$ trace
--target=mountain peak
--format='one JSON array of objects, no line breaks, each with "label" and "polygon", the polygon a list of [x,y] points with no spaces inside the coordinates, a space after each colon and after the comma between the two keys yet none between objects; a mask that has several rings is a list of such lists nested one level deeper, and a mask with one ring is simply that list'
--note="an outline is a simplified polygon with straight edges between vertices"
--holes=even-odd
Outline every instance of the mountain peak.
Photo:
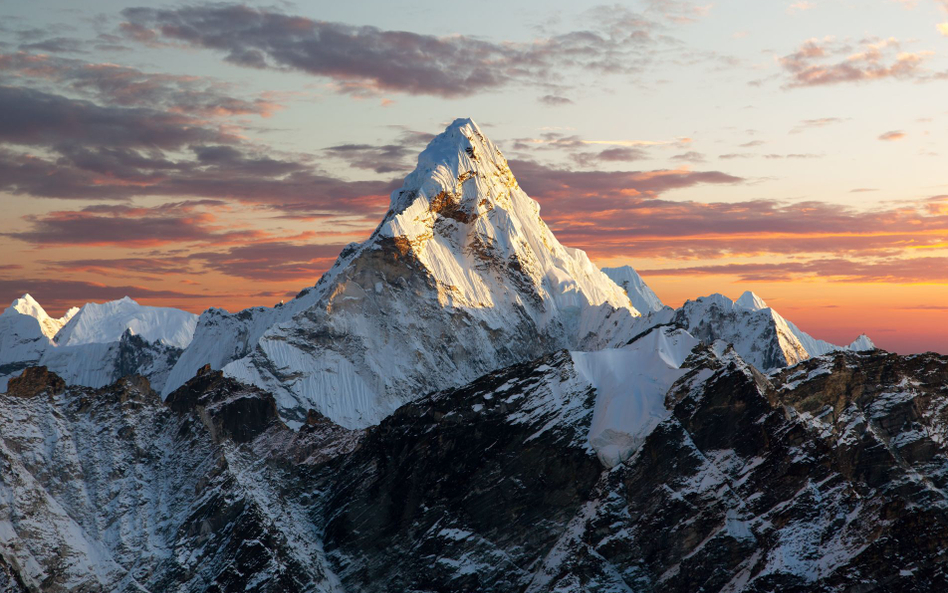
[{"label": "mountain peak", "polygon": [[854,351],[868,351],[877,349],[877,347],[871,339],[864,333],[863,333],[847,347],[848,349]]},{"label": "mountain peak", "polygon": [[9,308],[22,314],[29,315],[36,318],[44,317],[48,316],[44,308],[28,293],[26,293],[21,297],[14,300]]},{"label": "mountain peak", "polygon": [[41,331],[47,338],[52,339],[56,334],[79,310],[74,307],[69,310],[60,318],[52,318],[44,309],[28,292],[21,297],[14,300],[11,304],[4,312],[4,314],[10,314],[14,313],[31,317],[35,319],[39,325]]},{"label": "mountain peak", "polygon": [[735,301],[735,305],[750,310],[758,310],[768,308],[768,306],[764,300],[753,292],[751,291],[746,291]]},{"label": "mountain peak", "polygon": [[[494,200],[507,189],[516,186],[516,182],[502,153],[481,131],[477,124],[466,118],[458,118],[440,134],[433,138],[419,156],[415,170],[407,176],[401,189],[391,195],[391,213],[398,214],[412,206],[420,197],[426,200],[431,211],[462,221],[470,222],[476,218],[479,210],[497,205]],[[477,183],[477,179],[495,181],[488,186],[497,186],[485,196],[482,190],[485,184]],[[469,199],[477,195],[481,200]],[[474,184],[464,183],[474,179]]]},{"label": "mountain peak", "polygon": [[90,343],[106,343],[119,341],[127,329],[151,342],[161,341],[165,344],[184,349],[190,342],[198,316],[187,312],[171,308],[143,306],[127,296],[120,299],[102,303],[87,302],[62,328],[56,336],[55,341],[59,346],[71,346]]},{"label": "mountain peak", "polygon": [[660,311],[664,308],[664,304],[630,265],[611,268],[607,267],[602,268],[603,272],[618,285],[625,290],[636,309],[644,314],[654,311]]},{"label": "mountain peak", "polygon": [[[225,374],[275,393],[285,419],[302,423],[310,407],[347,428],[364,427],[377,422],[415,395],[463,384],[488,371],[563,349],[596,349],[624,342],[638,312],[627,294],[596,267],[582,251],[562,246],[540,217],[540,206],[521,189],[501,152],[469,118],[455,120],[420,153],[416,167],[392,195],[391,208],[372,235],[364,243],[343,249],[336,263],[311,290],[276,313],[263,310],[244,316],[203,315],[195,340],[176,365],[165,391],[174,388],[209,360],[222,365]],[[218,357],[222,342],[236,345]]]}]

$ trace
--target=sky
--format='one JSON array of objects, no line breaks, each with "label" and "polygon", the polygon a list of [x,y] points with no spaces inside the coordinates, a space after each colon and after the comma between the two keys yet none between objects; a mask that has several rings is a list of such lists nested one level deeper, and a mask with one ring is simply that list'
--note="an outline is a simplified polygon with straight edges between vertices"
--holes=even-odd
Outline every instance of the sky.
[{"label": "sky", "polygon": [[278,302],[315,283],[347,243],[367,238],[428,140],[456,117],[471,117],[504,152],[522,188],[541,204],[541,215],[563,244],[585,250],[600,266],[632,265],[668,306],[717,291],[733,298],[751,289],[786,317],[817,338],[847,344],[864,331],[882,348],[902,353],[948,350],[948,62],[948,0],[785,1],[733,0],[647,0],[610,4],[580,1],[450,3],[401,1],[200,3],[148,2],[42,0],[0,4],[0,302],[29,292],[54,315],[83,303],[131,296],[143,304],[179,307],[198,313],[211,306],[233,310]]}]

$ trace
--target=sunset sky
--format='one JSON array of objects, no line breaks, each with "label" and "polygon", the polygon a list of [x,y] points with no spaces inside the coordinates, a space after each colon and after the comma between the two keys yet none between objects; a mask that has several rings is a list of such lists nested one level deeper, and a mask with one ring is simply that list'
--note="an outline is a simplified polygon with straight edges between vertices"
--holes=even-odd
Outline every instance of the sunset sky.
[{"label": "sunset sky", "polygon": [[948,0],[683,1],[649,0],[605,5],[577,0],[446,2],[361,1],[349,2],[202,3],[40,0],[0,4],[0,302],[29,292],[54,315],[73,305],[130,296],[143,303],[191,310],[271,305],[316,282],[346,243],[366,239],[425,143],[455,117],[472,117],[509,158],[511,169],[562,243],[586,250],[599,265],[633,265],[668,306],[718,291],[733,298],[752,289],[783,315],[818,338],[846,344],[864,331],[881,347],[902,353],[948,349]]}]

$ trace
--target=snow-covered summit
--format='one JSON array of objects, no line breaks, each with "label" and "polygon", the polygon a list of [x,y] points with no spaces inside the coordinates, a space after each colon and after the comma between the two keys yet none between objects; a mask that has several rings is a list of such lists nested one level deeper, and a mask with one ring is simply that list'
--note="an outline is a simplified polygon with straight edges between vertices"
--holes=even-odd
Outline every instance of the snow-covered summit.
[{"label": "snow-covered summit", "polygon": [[746,291],[735,301],[735,305],[750,310],[761,310],[769,307],[763,299],[751,291]]},{"label": "snow-covered summit", "polygon": [[584,252],[562,246],[539,216],[539,205],[522,191],[502,154],[472,120],[457,119],[429,143],[401,188],[391,195],[391,208],[366,242],[348,246],[318,284],[281,308],[259,308],[232,315],[216,310],[202,315],[193,341],[172,372],[165,393],[187,380],[204,364],[221,365],[226,374],[275,393],[285,419],[302,420],[310,407],[345,427],[362,427],[378,422],[404,402],[434,390],[461,385],[485,373],[564,348],[593,350],[625,342],[637,313],[626,293],[588,260]]},{"label": "snow-covered summit", "polygon": [[644,314],[653,311],[661,311],[665,306],[658,297],[631,266],[611,267],[602,268],[603,272],[617,284],[625,290],[635,308]]},{"label": "snow-covered summit", "polygon": [[121,299],[103,303],[87,303],[69,320],[55,336],[54,340],[58,346],[72,346],[91,343],[106,343],[118,341],[128,329],[131,333],[151,342],[158,342],[178,348],[185,348],[191,341],[198,316],[175,308],[143,306],[127,296]]},{"label": "snow-covered summit", "polygon": [[4,314],[12,314],[16,313],[35,318],[39,324],[41,331],[47,338],[52,339],[56,334],[80,309],[74,307],[70,308],[61,318],[54,318],[49,316],[45,310],[28,292],[21,297],[14,300],[10,306],[4,312]]},{"label": "snow-covered summit", "polygon": [[846,349],[857,352],[862,351],[868,351],[877,349],[877,347],[871,339],[864,333],[863,333],[852,342]]}]

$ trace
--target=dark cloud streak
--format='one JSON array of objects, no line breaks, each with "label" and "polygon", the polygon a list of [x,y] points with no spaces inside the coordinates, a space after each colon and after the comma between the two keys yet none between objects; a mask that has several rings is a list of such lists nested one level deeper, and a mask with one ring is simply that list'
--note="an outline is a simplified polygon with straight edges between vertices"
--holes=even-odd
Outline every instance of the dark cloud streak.
[{"label": "dark cloud streak", "polygon": [[355,94],[391,91],[419,95],[460,97],[517,83],[533,83],[544,85],[563,80],[566,70],[579,69],[609,74],[628,74],[638,71],[650,57],[641,49],[654,42],[651,30],[655,24],[616,8],[610,20],[621,19],[623,26],[574,31],[526,43],[492,42],[463,35],[437,36],[320,21],[242,5],[215,4],[202,6],[187,6],[173,9],[131,8],[124,10],[123,30],[131,38],[144,43],[175,42],[222,52],[228,62],[258,69],[289,69],[335,80],[340,91]]}]

